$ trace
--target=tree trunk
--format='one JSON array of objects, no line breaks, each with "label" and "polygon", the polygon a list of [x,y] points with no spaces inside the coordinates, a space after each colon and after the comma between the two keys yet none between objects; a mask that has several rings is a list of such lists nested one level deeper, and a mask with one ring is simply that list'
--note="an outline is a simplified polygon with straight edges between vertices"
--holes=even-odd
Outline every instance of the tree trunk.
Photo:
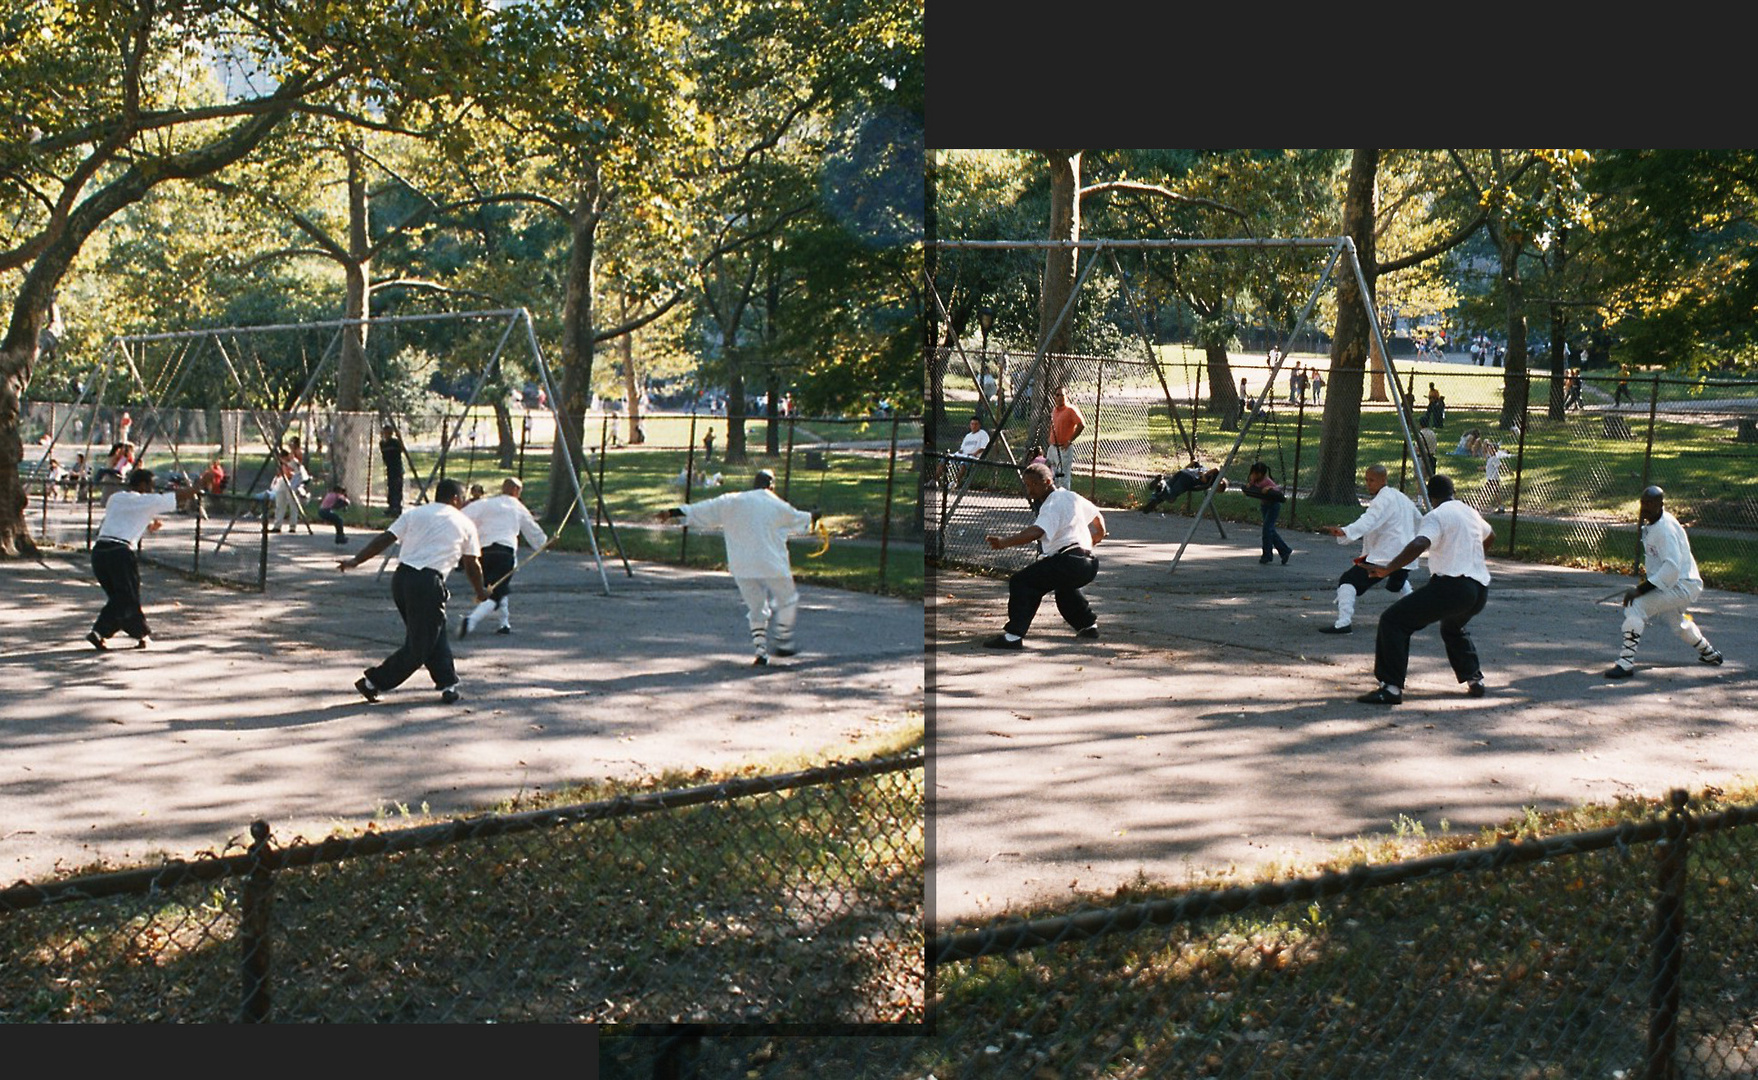
[{"label": "tree trunk", "polygon": [[516,440],[508,398],[505,393],[496,393],[492,402],[496,423],[498,446],[498,464],[501,469],[511,471],[515,466]]},{"label": "tree trunk", "polygon": [[[936,347],[941,337],[938,307],[925,289],[921,292],[923,343],[928,375],[928,407],[925,425],[925,443],[929,449],[937,448],[940,435],[947,427],[944,403],[943,370]],[[924,255],[925,283],[937,282],[938,266],[937,182],[938,150],[930,150],[925,154]],[[924,500],[917,499],[918,513]],[[903,407],[900,401],[897,406],[901,412]],[[922,475],[926,477],[929,471],[924,469]]]},{"label": "tree trunk", "polygon": [[[1080,183],[1081,150],[1042,150],[1050,165],[1050,215],[1048,240],[1057,241],[1078,241],[1080,237],[1080,211],[1078,195]],[[1039,340],[1043,341],[1072,294],[1077,278],[1077,250],[1071,247],[1047,249],[1040,295],[1040,317]],[[1052,354],[1069,354],[1074,320],[1071,314],[1049,338],[1046,351]],[[1053,392],[1054,386],[1046,385],[1041,388],[1046,396]]]},{"label": "tree trunk", "polygon": [[1239,409],[1240,397],[1231,371],[1228,353],[1224,344],[1210,344],[1204,346],[1209,383],[1210,413],[1218,420],[1220,429],[1226,431],[1237,431],[1240,425]]},{"label": "tree trunk", "polygon": [[733,331],[723,331],[722,351],[728,367],[727,388],[727,440],[723,460],[726,465],[743,464],[748,460],[745,422],[747,414],[742,357],[732,339],[735,335]]},{"label": "tree trunk", "polygon": [[[1322,504],[1346,504],[1356,501],[1355,480],[1364,374],[1368,358],[1371,331],[1366,305],[1374,302],[1373,296],[1361,297],[1359,288],[1340,282],[1337,292],[1337,319],[1326,386],[1318,466],[1310,499]],[[1354,150],[1344,203],[1344,232],[1353,238],[1367,287],[1372,291],[1378,271],[1374,246],[1375,190],[1379,152],[1376,148]]]},{"label": "tree trunk", "polygon": [[1526,341],[1528,330],[1525,312],[1524,289],[1518,258],[1521,243],[1519,235],[1504,236],[1503,231],[1492,224],[1502,265],[1502,278],[1507,304],[1507,349],[1504,361],[1504,382],[1503,403],[1499,424],[1504,430],[1512,427],[1524,414],[1529,391],[1528,368]]},{"label": "tree trunk", "polygon": [[1565,415],[1564,407],[1567,375],[1567,368],[1564,353],[1565,320],[1561,305],[1551,304],[1549,308],[1550,338],[1550,366],[1551,377],[1546,416],[1553,421],[1561,421]]},{"label": "tree trunk", "polygon": [[[344,265],[345,279],[344,319],[355,320],[367,319],[370,309],[370,250],[369,205],[360,148],[352,139],[344,143],[344,158],[347,170],[347,193],[349,210],[348,259]],[[362,411],[364,398],[367,328],[363,322],[344,326],[337,372],[337,409],[346,412]]]},{"label": "tree trunk", "polygon": [[[570,222],[572,242],[564,292],[559,390],[561,400],[554,403],[558,419],[558,437],[552,453],[548,492],[543,515],[545,522],[558,525],[574,499],[577,476],[569,474],[569,455],[575,469],[584,468],[582,433],[592,372],[594,328],[593,299],[596,231],[601,219],[601,195],[596,167],[589,165],[581,182]],[[581,514],[589,512],[589,507],[580,507]]]},{"label": "tree trunk", "polygon": [[[628,445],[637,445],[645,441],[640,435],[642,383],[636,364],[633,348],[633,332],[622,335],[619,345],[622,360],[627,408],[627,430],[624,438]],[[625,294],[621,299],[622,306],[621,315],[624,324],[628,322],[627,300]]]}]

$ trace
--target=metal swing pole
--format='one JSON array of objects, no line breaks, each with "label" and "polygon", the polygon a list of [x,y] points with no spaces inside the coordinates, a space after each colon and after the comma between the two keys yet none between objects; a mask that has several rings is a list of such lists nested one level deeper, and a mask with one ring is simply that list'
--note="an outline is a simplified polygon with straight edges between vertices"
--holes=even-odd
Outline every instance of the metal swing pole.
[{"label": "metal swing pole", "polygon": [[[1329,282],[1345,246],[1346,237],[1337,241],[1324,271],[1311,293],[1291,334],[1285,339],[1281,357],[1272,368],[1266,382],[1266,391],[1258,396],[1252,411],[1244,421],[1232,447],[1220,467],[1223,474],[1232,463],[1239,449],[1266,402],[1267,390],[1286,361],[1294,340],[1305,326],[1325,285]],[[1183,555],[1200,523],[1203,511],[1209,510],[1215,494],[1212,484],[1205,492],[1203,502],[1176,553],[1168,572],[1175,572]]]},{"label": "metal swing pole", "polygon": [[[531,317],[526,309],[520,308],[517,313],[523,320],[530,346],[544,386],[548,389],[550,408],[556,427],[556,446],[560,453],[575,491],[581,517],[599,572],[604,596],[611,595],[608,576],[590,517],[586,514],[583,490],[567,439],[568,429],[565,420],[565,405],[560,396],[549,367],[543,358]],[[608,510],[599,495],[600,505],[611,528],[614,540],[615,534]],[[623,558],[626,573],[632,577],[632,570],[625,554]],[[565,527],[565,518],[557,527]]]}]

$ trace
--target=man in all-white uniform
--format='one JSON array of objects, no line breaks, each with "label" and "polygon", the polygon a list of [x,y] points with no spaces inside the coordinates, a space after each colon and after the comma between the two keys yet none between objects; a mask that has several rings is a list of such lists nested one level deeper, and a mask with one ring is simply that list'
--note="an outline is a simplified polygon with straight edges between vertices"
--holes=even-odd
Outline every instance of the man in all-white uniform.
[{"label": "man in all-white uniform", "polygon": [[401,541],[399,565],[392,578],[392,596],[405,627],[405,642],[381,664],[366,671],[354,688],[369,701],[377,701],[382,692],[399,687],[417,668],[426,667],[444,703],[453,704],[461,698],[447,634],[445,605],[449,597],[444,580],[453,568],[462,566],[479,602],[489,599],[480,564],[480,544],[475,524],[463,514],[464,488],[457,480],[446,478],[435,487],[435,501],[406,510],[358,554],[337,564],[342,572],[358,566]]},{"label": "man in all-white uniform", "polygon": [[184,488],[155,494],[155,476],[150,470],[136,469],[129,475],[127,488],[110,496],[91,554],[93,571],[108,599],[85,639],[100,652],[109,648],[105,641],[120,630],[135,638],[135,648],[146,648],[150,641],[150,632],[141,604],[138,562],[135,547],[143,534],[163,527],[158,515],[176,513],[178,496],[189,493]]},{"label": "man in all-white uniform", "polygon": [[1697,651],[1700,662],[1720,666],[1724,656],[1707,641],[1686,609],[1701,595],[1703,584],[1684,529],[1673,515],[1664,510],[1664,491],[1656,485],[1644,489],[1640,501],[1641,534],[1644,551],[1644,580],[1624,594],[1623,646],[1614,665],[1604,673],[1606,678],[1621,679],[1632,676],[1635,656],[1645,625],[1651,620],[1664,616],[1672,620],[1678,636]]},{"label": "man in all-white uniform", "polygon": [[1369,704],[1400,704],[1408,667],[1410,639],[1415,631],[1438,621],[1448,660],[1459,682],[1467,685],[1468,697],[1482,697],[1486,692],[1477,654],[1466,625],[1485,606],[1490,577],[1485,560],[1495,532],[1475,509],[1456,499],[1453,481],[1443,474],[1432,477],[1427,488],[1433,509],[1420,522],[1416,535],[1391,562],[1368,571],[1373,578],[1389,577],[1427,552],[1431,578],[1424,587],[1394,603],[1380,618],[1376,640],[1375,674],[1380,687],[1356,699]]},{"label": "man in all-white uniform", "polygon": [[[1400,491],[1389,486],[1387,466],[1375,463],[1364,470],[1364,482],[1371,498],[1368,506],[1359,519],[1345,527],[1327,526],[1322,530],[1338,538],[1339,543],[1362,541],[1362,553],[1339,579],[1336,594],[1337,618],[1333,626],[1320,629],[1325,634],[1343,634],[1352,632],[1352,619],[1358,594],[1365,592],[1376,583],[1370,572],[1373,568],[1389,564],[1415,536],[1421,515],[1414,503]],[[1412,594],[1408,569],[1401,569],[1385,578],[1386,588],[1404,597]]]},{"label": "man in all-white uniform", "polygon": [[477,624],[491,612],[498,612],[498,634],[510,634],[509,579],[517,564],[516,551],[521,536],[534,551],[541,550],[548,541],[546,534],[519,498],[523,483],[516,478],[509,477],[503,480],[500,494],[470,502],[462,512],[476,524],[482,548],[481,559],[482,573],[491,590],[492,608],[487,602],[480,604],[464,616],[459,631],[460,639],[476,629]]},{"label": "man in all-white uniform", "polygon": [[1008,537],[992,535],[985,538],[992,550],[1038,542],[1045,555],[1009,578],[1008,620],[1002,633],[983,642],[984,647],[1019,650],[1045,594],[1054,593],[1058,611],[1080,638],[1098,638],[1097,616],[1080,590],[1094,580],[1099,565],[1092,549],[1107,535],[1103,515],[1094,504],[1071,490],[1056,488],[1052,470],[1045,464],[1033,464],[1023,470],[1022,477],[1030,500],[1039,506],[1035,523]]},{"label": "man in all-white uniform", "polygon": [[682,518],[685,525],[723,531],[729,570],[746,604],[751,638],[755,654],[754,665],[768,665],[770,654],[786,657],[798,653],[793,638],[798,602],[786,545],[787,535],[808,532],[817,521],[818,513],[794,509],[773,490],[774,474],[763,468],[756,473],[751,489],[673,508],[660,515],[664,521]]}]

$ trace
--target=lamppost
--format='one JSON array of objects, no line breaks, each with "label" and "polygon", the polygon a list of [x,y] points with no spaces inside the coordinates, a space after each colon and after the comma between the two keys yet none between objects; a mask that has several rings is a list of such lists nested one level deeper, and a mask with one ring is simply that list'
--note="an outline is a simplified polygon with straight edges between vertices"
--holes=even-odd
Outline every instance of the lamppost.
[{"label": "lamppost", "polygon": [[[988,338],[995,319],[995,311],[992,306],[984,305],[977,309],[977,315],[981,336],[982,370],[986,372],[988,368]],[[1006,385],[1006,373],[1003,361],[997,364],[998,370],[994,400],[991,404],[998,416],[1001,408],[1001,397]]]}]

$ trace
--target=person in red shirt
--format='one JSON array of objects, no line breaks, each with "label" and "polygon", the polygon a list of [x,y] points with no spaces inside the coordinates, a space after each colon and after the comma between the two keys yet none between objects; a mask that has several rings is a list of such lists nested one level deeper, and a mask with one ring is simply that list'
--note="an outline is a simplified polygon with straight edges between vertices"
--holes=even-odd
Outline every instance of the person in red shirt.
[{"label": "person in red shirt", "polygon": [[1057,483],[1062,486],[1067,487],[1073,460],[1072,444],[1085,430],[1084,418],[1078,409],[1068,402],[1066,388],[1058,387],[1055,391],[1055,403],[1051,415],[1050,447],[1047,457]]}]

